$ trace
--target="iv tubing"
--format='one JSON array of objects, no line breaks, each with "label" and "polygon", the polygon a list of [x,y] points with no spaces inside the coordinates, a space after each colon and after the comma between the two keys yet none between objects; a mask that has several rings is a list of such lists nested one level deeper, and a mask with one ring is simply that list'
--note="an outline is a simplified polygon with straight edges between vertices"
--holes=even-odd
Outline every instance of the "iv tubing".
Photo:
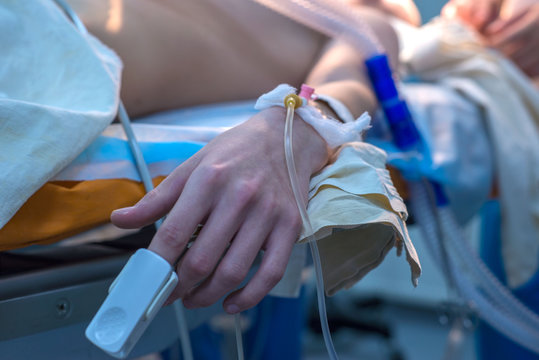
[{"label": "iv tubing", "polygon": [[306,233],[309,234],[309,242],[315,270],[318,306],[319,314],[322,330],[324,340],[330,359],[334,360],[338,359],[331,337],[327,318],[327,314],[325,300],[324,288],[320,258],[317,245],[313,238],[313,229],[307,213],[305,203],[299,189],[299,183],[296,170],[292,145],[292,135],[294,112],[295,100],[292,102],[285,100],[287,112],[286,117],[284,137],[284,144],[286,164],[291,185],[294,196]]},{"label": "iv tubing", "polygon": [[244,360],[243,340],[242,337],[241,321],[241,317],[240,313],[236,313],[235,315],[234,313],[235,331],[236,343],[237,355],[237,359],[240,360]]}]

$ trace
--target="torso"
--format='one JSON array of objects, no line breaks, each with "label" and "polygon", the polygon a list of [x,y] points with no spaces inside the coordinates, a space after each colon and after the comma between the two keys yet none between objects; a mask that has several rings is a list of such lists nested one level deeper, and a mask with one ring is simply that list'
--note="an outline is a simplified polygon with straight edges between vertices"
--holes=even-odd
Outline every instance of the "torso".
[{"label": "torso", "polygon": [[[119,53],[125,65],[122,81],[122,98],[131,114],[140,115],[156,111],[205,103],[255,98],[283,81],[298,86],[303,81],[325,42],[324,37],[250,0],[130,0],[121,2],[121,26],[117,32],[111,31],[110,17],[101,14],[96,17],[79,6],[84,1],[91,2],[95,9],[95,0],[72,0],[83,14],[83,19],[88,25],[90,30]],[[109,6],[114,4],[114,0],[100,0]]]}]

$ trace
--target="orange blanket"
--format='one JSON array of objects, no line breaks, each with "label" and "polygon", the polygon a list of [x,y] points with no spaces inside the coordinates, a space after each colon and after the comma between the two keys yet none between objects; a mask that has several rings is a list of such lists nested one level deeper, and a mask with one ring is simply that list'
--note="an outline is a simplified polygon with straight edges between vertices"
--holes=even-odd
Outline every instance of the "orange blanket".
[{"label": "orange blanket", "polygon": [[[0,231],[0,251],[24,247],[36,244],[49,244],[90,229],[108,222],[111,212],[118,208],[134,205],[145,193],[142,183],[125,179],[113,179],[111,180],[74,181],[64,181],[48,182],[29,199]],[[154,178],[154,184],[160,183],[165,177]]]}]

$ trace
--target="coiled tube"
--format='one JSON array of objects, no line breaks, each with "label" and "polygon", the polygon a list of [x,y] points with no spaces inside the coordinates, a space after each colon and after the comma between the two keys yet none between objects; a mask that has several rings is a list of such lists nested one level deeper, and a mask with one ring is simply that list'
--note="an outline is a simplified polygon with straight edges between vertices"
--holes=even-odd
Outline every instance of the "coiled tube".
[{"label": "coiled tube", "polygon": [[[443,241],[451,246],[451,256],[447,256],[449,276],[453,281],[460,295],[473,303],[474,309],[484,321],[513,341],[539,354],[539,317],[512,295],[498,280],[490,271],[466,241],[462,232],[449,208],[445,205],[434,210],[428,194],[428,189],[422,184],[414,182],[410,184],[413,199],[412,206],[414,212],[423,231],[425,240],[430,244],[429,248],[443,247]],[[438,263],[442,262],[441,252],[432,252],[434,259]],[[443,238],[437,237],[438,228],[442,230]]]}]

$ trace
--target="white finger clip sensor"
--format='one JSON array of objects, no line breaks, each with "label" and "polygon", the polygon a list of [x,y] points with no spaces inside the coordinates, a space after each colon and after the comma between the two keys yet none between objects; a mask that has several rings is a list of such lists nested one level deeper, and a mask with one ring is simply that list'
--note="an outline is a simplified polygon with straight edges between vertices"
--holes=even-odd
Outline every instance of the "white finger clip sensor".
[{"label": "white finger clip sensor", "polygon": [[139,249],[129,260],[112,284],[109,289],[109,294],[87,328],[85,333],[87,338],[97,346],[112,356],[122,359],[126,358],[154,317],[177,284],[178,279],[176,274],[168,262],[155,253],[146,249]]}]

